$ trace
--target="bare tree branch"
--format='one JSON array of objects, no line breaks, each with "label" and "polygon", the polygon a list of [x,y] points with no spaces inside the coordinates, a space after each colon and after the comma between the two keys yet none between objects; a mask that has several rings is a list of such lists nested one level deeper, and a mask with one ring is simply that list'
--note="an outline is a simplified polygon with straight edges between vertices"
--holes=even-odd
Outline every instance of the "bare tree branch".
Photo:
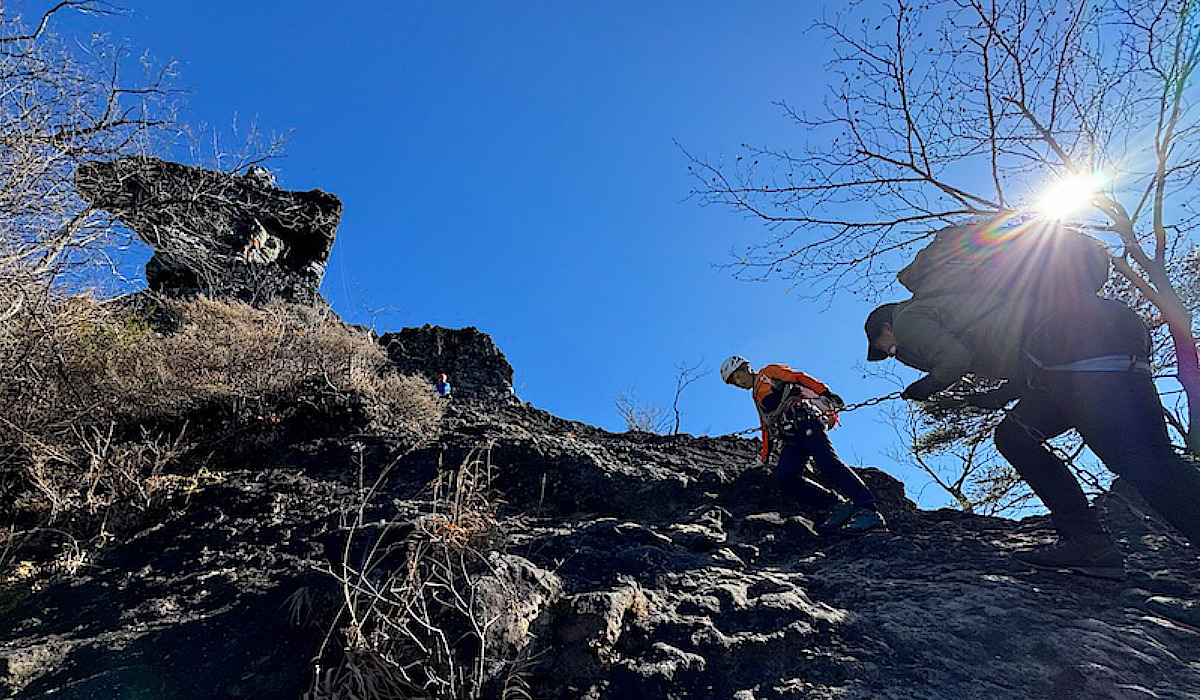
[{"label": "bare tree branch", "polygon": [[1108,183],[1073,223],[1101,234],[1114,253],[1116,267],[1157,309],[1170,330],[1181,384],[1188,398],[1189,449],[1200,453],[1200,365],[1190,309],[1173,281],[1171,252],[1195,233],[1200,214],[1191,204],[1200,200],[1200,119],[1191,84],[1200,58],[1200,21],[1191,0],[1101,0],[1064,5],[1054,0],[883,0],[847,6],[836,21],[816,24],[833,46],[826,99],[802,112],[784,106],[785,116],[806,130],[806,146],[794,151],[747,145],[728,161],[704,161],[687,153],[696,199],[762,221],[770,233],[765,241],[741,246],[729,268],[753,278],[782,277],[802,279],[815,297],[850,292],[877,294],[888,289],[913,246],[932,230],[978,217],[1037,213],[1034,205],[1043,186],[1063,177],[1101,172]]}]

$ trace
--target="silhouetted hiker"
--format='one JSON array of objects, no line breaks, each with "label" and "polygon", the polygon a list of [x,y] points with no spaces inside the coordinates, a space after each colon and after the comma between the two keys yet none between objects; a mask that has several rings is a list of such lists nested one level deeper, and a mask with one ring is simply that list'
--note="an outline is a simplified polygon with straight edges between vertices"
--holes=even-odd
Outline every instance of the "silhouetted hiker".
[{"label": "silhouetted hiker", "polygon": [[[823,383],[802,372],[794,371],[783,365],[771,364],[754,373],[744,358],[733,356],[724,361],[720,370],[721,378],[728,384],[750,390],[760,417],[762,431],[761,464],[767,464],[776,441],[782,443],[775,472],[775,480],[785,492],[805,505],[830,513],[818,529],[822,533],[858,534],[886,528],[886,521],[876,509],[875,498],[858,475],[838,458],[825,430],[837,424],[837,413],[845,403]],[[834,487],[835,491],[805,475],[805,465],[811,457],[820,478]]]},{"label": "silhouetted hiker", "polygon": [[449,398],[451,395],[451,386],[445,373],[438,374],[438,379],[434,386],[435,392],[440,396]]},{"label": "silhouetted hiker", "polygon": [[[897,274],[897,281],[914,294],[911,300],[879,306],[868,318],[869,360],[881,360],[894,353],[901,362],[930,373],[904,390],[904,399],[924,400],[971,372],[995,379],[1011,378],[1022,371],[1025,337],[1047,316],[1094,298],[1109,276],[1109,254],[1101,243],[1067,226],[1001,215],[934,231],[932,241],[916,254],[912,262]],[[888,335],[878,347],[874,340],[885,331]]]},{"label": "silhouetted hiker", "polygon": [[864,326],[869,340],[868,361],[891,357],[930,373],[904,390],[904,397],[922,401],[971,370],[1010,380],[993,391],[968,398],[970,405],[996,410],[1016,398],[1020,399],[996,429],[996,446],[1048,508],[1061,540],[1051,547],[1019,552],[1013,556],[1024,564],[1108,578],[1123,577],[1123,557],[1102,527],[1072,472],[1045,446],[1045,441],[1074,428],[1108,468],[1134,485],[1152,506],[1196,545],[1200,544],[1200,472],[1175,453],[1169,442],[1163,410],[1149,370],[1150,337],[1138,315],[1120,302],[1094,296],[1075,299],[1070,308],[1051,313],[1031,331],[1022,344],[1020,366],[991,367],[992,374],[976,364],[966,341],[928,315],[912,315],[910,303],[888,304],[873,310]]}]

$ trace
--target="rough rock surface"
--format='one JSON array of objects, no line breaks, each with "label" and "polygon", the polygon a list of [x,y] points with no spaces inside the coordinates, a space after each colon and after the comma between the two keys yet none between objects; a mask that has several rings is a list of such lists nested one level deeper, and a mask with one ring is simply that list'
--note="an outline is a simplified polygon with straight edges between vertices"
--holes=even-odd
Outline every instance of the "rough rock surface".
[{"label": "rough rock surface", "polygon": [[398,332],[383,334],[378,341],[386,348],[391,360],[401,373],[428,377],[432,381],[441,373],[447,374],[455,397],[506,399],[512,394],[513,369],[489,336],[472,327],[456,329],[427,325],[422,327],[406,328]]},{"label": "rough rock surface", "polygon": [[401,532],[420,530],[429,481],[483,451],[503,524],[474,602],[495,625],[487,630],[489,647],[521,651],[527,695],[534,698],[921,699],[1179,699],[1200,697],[1200,558],[1147,514],[1143,503],[1119,490],[1101,500],[1102,511],[1128,557],[1129,579],[1116,582],[1021,570],[1008,560],[1013,549],[1051,539],[1045,518],[1015,521],[914,508],[897,482],[878,470],[864,470],[892,524],[891,531],[849,539],[815,537],[810,518],[779,495],[766,471],[748,467],[757,448],[753,440],[611,433],[556,417],[522,403],[454,399],[437,440],[410,450],[348,423],[276,425],[183,500],[111,550],[80,577],[51,584],[0,615],[0,680],[13,698],[295,698],[309,685],[326,630],[334,626],[340,589],[327,573],[380,541],[369,527],[345,528],[360,486],[383,474],[364,520],[394,523]]},{"label": "rough rock surface", "polygon": [[120,220],[156,251],[145,269],[151,290],[171,294],[203,294],[217,298],[231,298],[258,304],[274,299],[307,303],[316,301],[343,207],[336,196],[321,191],[295,192],[278,189],[259,170],[243,177],[150,158],[132,157],[114,161],[83,164],[76,175],[76,188],[90,204]]}]

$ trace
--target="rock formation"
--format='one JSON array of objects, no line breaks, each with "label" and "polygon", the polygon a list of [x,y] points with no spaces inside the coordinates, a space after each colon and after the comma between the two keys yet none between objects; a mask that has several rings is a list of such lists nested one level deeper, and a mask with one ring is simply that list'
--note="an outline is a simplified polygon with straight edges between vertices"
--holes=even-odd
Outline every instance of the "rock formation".
[{"label": "rock formation", "polygon": [[419,328],[406,328],[396,333],[387,333],[379,338],[400,373],[424,376],[433,381],[440,372],[448,375],[455,396],[480,399],[505,399],[512,394],[513,369],[489,336],[472,327],[455,329],[427,325]]},{"label": "rock formation", "polygon": [[[350,620],[340,603],[374,586],[382,609],[420,608],[459,641],[455,658],[478,670],[479,695],[560,699],[697,698],[780,700],[786,698],[1024,700],[1192,698],[1200,696],[1200,559],[1127,494],[1109,494],[1100,505],[1129,560],[1129,580],[1115,582],[1020,570],[1007,557],[1014,549],[1051,539],[1046,519],[1008,520],[915,508],[897,481],[874,468],[862,471],[892,523],[891,531],[850,539],[816,537],[809,517],[781,496],[765,470],[747,467],[757,448],[754,440],[607,432],[518,403],[453,398],[439,438],[415,449],[363,431],[353,420],[307,417],[239,428],[252,434],[184,499],[158,514],[77,576],[32,593],[0,615],[0,682],[17,698],[296,698],[311,687],[319,699],[367,679],[383,688],[388,676],[360,650],[384,637],[360,638],[357,652],[342,655],[337,639]],[[427,328],[411,332],[400,359],[424,370],[450,357],[490,357],[498,376],[471,375],[466,364],[445,368],[476,388],[504,386],[512,372],[484,335]],[[404,584],[421,566],[411,553],[473,533],[486,535],[456,561],[473,573],[468,597],[448,596],[458,578],[426,596]],[[435,501],[467,464],[497,506],[496,522],[476,526]],[[450,356],[433,338],[463,342]],[[197,421],[219,435],[220,423]],[[413,682],[435,684],[430,673]]]},{"label": "rock formation", "polygon": [[156,251],[145,268],[150,290],[171,294],[203,294],[261,304],[274,299],[307,303],[316,301],[343,207],[336,196],[321,191],[293,192],[276,188],[269,173],[260,168],[243,177],[150,158],[129,158],[108,162],[92,162],[79,167],[75,187],[92,206],[104,210],[131,229]]}]

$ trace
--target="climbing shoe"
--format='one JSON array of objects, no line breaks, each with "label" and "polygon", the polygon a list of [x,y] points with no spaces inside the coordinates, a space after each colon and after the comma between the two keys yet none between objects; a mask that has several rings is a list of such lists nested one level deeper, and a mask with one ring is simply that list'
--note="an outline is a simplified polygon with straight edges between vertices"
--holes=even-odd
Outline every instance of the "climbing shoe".
[{"label": "climbing shoe", "polygon": [[856,507],[843,525],[836,531],[841,534],[852,535],[863,534],[869,532],[887,530],[887,524],[885,518],[876,510],[872,508]]},{"label": "climbing shoe", "polygon": [[830,534],[839,530],[851,517],[855,510],[854,506],[850,503],[846,502],[841,502],[834,506],[826,520],[817,527],[818,534]]},{"label": "climbing shoe", "polygon": [[1076,574],[1103,579],[1120,580],[1125,578],[1122,555],[1107,534],[1098,533],[1073,536],[1065,536],[1055,545],[1013,553],[1013,559],[1020,563],[1036,568]]}]

